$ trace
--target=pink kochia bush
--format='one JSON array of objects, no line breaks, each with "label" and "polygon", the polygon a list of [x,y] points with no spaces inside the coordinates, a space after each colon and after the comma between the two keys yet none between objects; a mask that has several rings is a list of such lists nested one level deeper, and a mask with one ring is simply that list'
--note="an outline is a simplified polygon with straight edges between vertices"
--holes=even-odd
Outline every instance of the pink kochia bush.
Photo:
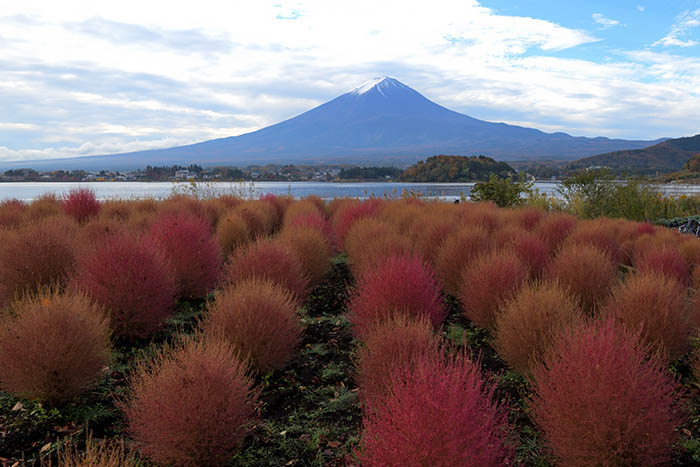
[{"label": "pink kochia bush", "polygon": [[82,223],[90,218],[98,215],[100,210],[101,205],[97,199],[93,190],[85,188],[77,188],[71,190],[63,202],[63,208],[66,214],[76,220],[77,222]]},{"label": "pink kochia bush", "polygon": [[509,431],[506,409],[493,402],[494,387],[486,382],[480,372],[480,365],[461,355],[449,358],[436,354],[423,356],[410,365],[400,366],[391,372],[390,394],[365,413],[363,419],[363,431],[358,456],[362,466],[496,466],[509,465],[513,457],[513,449],[509,442]]},{"label": "pink kochia bush", "polygon": [[640,252],[634,260],[634,266],[641,272],[658,272],[675,279],[680,283],[686,286],[689,284],[690,274],[688,266],[684,258],[677,248],[669,246],[661,246],[648,249]]},{"label": "pink kochia bush", "polygon": [[152,224],[148,238],[157,245],[165,255],[174,274],[179,296],[183,298],[191,298],[196,299],[205,297],[217,284],[221,271],[221,249],[213,237],[209,226],[205,220],[182,211],[178,211],[164,214]]},{"label": "pink kochia bush", "polygon": [[172,311],[175,303],[175,283],[163,255],[147,240],[121,234],[108,238],[103,245],[82,257],[77,270],[72,279],[71,287],[84,293],[105,308],[110,317],[114,334],[120,337],[131,338],[143,338],[160,328]]},{"label": "pink kochia bush", "polygon": [[665,371],[664,360],[639,342],[638,333],[630,334],[609,319],[602,323],[578,327],[563,333],[545,357],[543,363],[533,369],[534,385],[533,414],[535,423],[541,428],[547,444],[559,465],[665,465],[670,463],[674,444],[678,439],[677,427],[683,422],[677,403],[677,384]]},{"label": "pink kochia bush", "polygon": [[441,325],[447,315],[442,303],[440,287],[432,271],[419,256],[411,255],[390,256],[375,269],[365,271],[358,279],[357,285],[351,296],[349,305],[350,319],[353,325],[353,333],[360,338],[366,335],[371,327],[395,314],[402,314],[416,318],[425,317],[435,326]]},{"label": "pink kochia bush", "polygon": [[150,359],[138,363],[130,379],[131,399],[123,405],[129,432],[138,450],[156,463],[184,466],[212,466],[225,465],[239,448],[250,429],[251,422],[256,412],[257,391],[253,389],[253,381],[246,373],[246,364],[224,340],[196,338],[191,340],[175,343],[160,350]]}]

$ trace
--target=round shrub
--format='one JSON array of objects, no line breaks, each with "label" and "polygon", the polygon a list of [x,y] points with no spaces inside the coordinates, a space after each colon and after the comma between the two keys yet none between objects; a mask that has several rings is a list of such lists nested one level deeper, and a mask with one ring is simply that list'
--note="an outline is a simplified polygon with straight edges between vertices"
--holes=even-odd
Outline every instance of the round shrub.
[{"label": "round shrub", "polygon": [[27,205],[22,201],[15,199],[8,200],[0,201],[0,228],[13,228],[18,226],[21,224],[25,210],[27,209]]},{"label": "round shrub", "polygon": [[95,195],[93,190],[86,188],[76,188],[71,190],[63,202],[63,208],[66,214],[76,220],[77,222],[82,223],[93,217],[98,216],[100,209],[100,204]]},{"label": "round shrub", "polygon": [[238,283],[234,286],[225,289],[216,295],[205,324],[206,333],[225,338],[250,364],[255,371],[261,374],[280,369],[290,360],[301,340],[301,327],[299,318],[296,312],[297,306],[294,298],[288,290],[278,284],[258,279],[250,279]]},{"label": "round shrub", "polygon": [[678,250],[678,249],[672,246],[661,246],[651,248],[645,251],[641,251],[634,259],[633,263],[636,269],[640,272],[657,272],[668,276],[675,279],[685,286],[689,284],[690,275],[688,266],[685,260]]},{"label": "round shrub", "polygon": [[490,250],[491,244],[488,232],[480,226],[466,226],[447,237],[435,256],[435,265],[436,271],[444,286],[447,293],[457,296],[460,290],[462,273],[477,256]]},{"label": "round shrub", "polygon": [[217,284],[221,270],[221,252],[218,245],[212,237],[207,221],[179,211],[174,213],[166,213],[161,216],[152,224],[149,234],[149,239],[157,245],[165,255],[173,272],[179,296],[183,298],[199,299],[205,297]]},{"label": "round shrub", "polygon": [[97,379],[110,358],[110,344],[109,323],[103,312],[86,297],[76,294],[60,295],[54,291],[26,298],[13,304],[9,314],[5,315],[0,323],[0,388],[16,396],[45,401],[54,404],[66,401],[80,394]]},{"label": "round shrub", "polygon": [[50,217],[61,216],[64,212],[62,203],[58,198],[55,193],[49,192],[41,195],[32,202],[25,211],[25,219],[30,222],[36,222]]},{"label": "round shrub", "polygon": [[526,232],[515,239],[511,247],[513,250],[528,267],[532,277],[540,277],[546,268],[550,260],[550,251],[547,245],[540,236],[530,232]]},{"label": "round shrub", "polygon": [[389,224],[374,218],[367,218],[356,221],[345,237],[345,247],[352,272],[355,276],[359,276],[365,271],[373,269],[388,257],[404,254],[409,254],[412,250],[412,245],[410,239],[396,230]]},{"label": "round shrub", "polygon": [[535,230],[544,240],[548,245],[550,250],[554,250],[565,240],[576,225],[577,219],[570,215],[564,213],[548,214],[540,221]]},{"label": "round shrub", "polygon": [[546,443],[560,465],[665,465],[671,461],[674,443],[678,440],[677,428],[682,421],[677,402],[677,384],[665,371],[665,363],[640,343],[636,335],[628,333],[608,319],[602,324],[581,327],[564,332],[544,358],[543,363],[533,368],[534,394],[532,408],[534,421],[542,430]]},{"label": "round shrub", "polygon": [[245,245],[249,242],[251,237],[246,221],[238,213],[232,212],[222,216],[217,226],[216,233],[216,239],[224,256],[227,257],[233,253],[238,248]]},{"label": "round shrub", "polygon": [[602,219],[596,219],[594,220],[580,221],[573,229],[565,240],[564,244],[588,244],[596,247],[601,251],[605,253],[615,262],[622,262],[623,256],[614,229],[610,222]]},{"label": "round shrub", "polygon": [[515,223],[520,226],[529,231],[533,231],[545,216],[545,211],[536,207],[522,207],[514,210],[512,218]]},{"label": "round shrub", "polygon": [[343,245],[345,242],[345,237],[355,222],[361,219],[375,216],[380,210],[382,203],[380,200],[374,198],[363,202],[354,201],[349,203],[336,212],[333,218],[333,227],[336,236]]},{"label": "round shrub", "polygon": [[534,362],[539,362],[548,347],[563,329],[573,327],[583,322],[583,314],[575,298],[564,288],[555,282],[541,282],[526,285],[509,301],[504,304],[495,321],[494,348],[498,353],[513,369],[522,374],[528,374]]},{"label": "round shrub", "polygon": [[687,352],[690,345],[690,338],[697,320],[695,318],[696,311],[691,309],[688,303],[686,289],[674,279],[659,273],[649,272],[629,275],[624,284],[615,288],[602,311],[604,316],[612,318],[631,332],[641,331],[641,337],[649,347],[660,351],[673,361]]},{"label": "round shrub", "polygon": [[358,349],[356,361],[357,372],[355,376],[355,381],[360,390],[360,396],[366,407],[371,406],[387,394],[391,378],[391,374],[394,369],[403,365],[411,365],[422,355],[436,355],[439,351],[439,341],[430,322],[425,319],[415,319],[402,315],[395,315],[370,327],[367,333],[364,344]]},{"label": "round shrub", "polygon": [[76,273],[72,276],[71,287],[82,292],[104,307],[109,315],[114,334],[126,338],[139,338],[146,337],[159,329],[171,314],[175,303],[176,287],[170,271],[164,258],[149,241],[122,234],[110,237],[98,248],[81,258]]},{"label": "round shrub", "polygon": [[258,238],[268,236],[274,232],[280,221],[275,207],[270,203],[258,200],[246,201],[238,205],[235,210],[246,222],[252,238]]},{"label": "round shrub", "polygon": [[277,237],[279,241],[288,245],[297,256],[301,264],[305,275],[309,281],[309,289],[312,289],[321,283],[331,267],[331,249],[326,239],[322,233],[317,230],[310,227],[285,227]]},{"label": "round shrub", "polygon": [[286,244],[279,241],[267,239],[260,239],[238,250],[231,259],[228,272],[228,281],[234,285],[245,280],[254,278],[271,281],[285,287],[294,294],[297,301],[303,301],[307,295],[309,282],[303,270],[300,260],[292,249]]},{"label": "round shrub", "polygon": [[121,220],[99,217],[88,219],[80,228],[81,250],[90,250],[94,248],[98,248],[107,240],[113,236],[126,233],[129,229]]},{"label": "round shrub", "polygon": [[518,292],[528,279],[528,269],[522,260],[513,252],[507,251],[496,251],[484,254],[475,259],[464,271],[459,296],[465,316],[480,327],[489,328],[494,324],[500,306]]},{"label": "round shrub", "polygon": [[50,218],[35,224],[30,224],[22,228],[7,232],[4,236],[4,243],[0,249],[0,306],[20,297],[24,293],[34,293],[44,286],[53,285],[60,287],[64,286],[76,263],[75,229],[68,220],[57,218]]},{"label": "round shrub", "polygon": [[577,298],[585,312],[592,312],[606,299],[612,287],[617,281],[617,267],[607,255],[592,245],[580,244],[569,244],[560,250],[550,263],[544,275],[549,279],[558,281],[572,292]]},{"label": "round shrub", "polygon": [[356,288],[352,291],[349,303],[350,318],[355,336],[363,338],[371,327],[395,314],[402,314],[416,318],[425,317],[435,326],[441,325],[447,315],[443,305],[439,286],[433,272],[426,266],[421,258],[413,255],[390,256],[375,269],[368,270],[358,277]]},{"label": "round shrub", "polygon": [[364,412],[363,429],[358,455],[361,466],[496,466],[507,465],[512,462],[514,451],[508,438],[510,429],[507,423],[507,412],[505,407],[498,406],[494,401],[494,387],[482,377],[479,364],[464,357],[446,358],[438,354],[417,359],[413,364],[399,367],[391,375],[391,393],[370,410]]},{"label": "round shrub", "polygon": [[301,213],[288,219],[284,225],[283,230],[296,227],[311,228],[321,232],[333,252],[339,251],[340,247],[331,226],[329,221],[319,213],[311,213],[301,214]]},{"label": "round shrub", "polygon": [[425,221],[425,226],[417,235],[415,242],[418,251],[430,264],[437,265],[436,257],[442,246],[447,239],[454,231],[454,221],[450,219],[428,217]]},{"label": "round shrub", "polygon": [[168,346],[160,350],[150,359],[138,363],[130,379],[131,394],[130,399],[123,407],[129,432],[138,450],[144,455],[157,463],[187,466],[224,465],[239,448],[250,429],[255,412],[258,392],[252,389],[254,383],[246,374],[247,367],[244,361],[240,360],[228,344],[218,339],[195,339]]}]

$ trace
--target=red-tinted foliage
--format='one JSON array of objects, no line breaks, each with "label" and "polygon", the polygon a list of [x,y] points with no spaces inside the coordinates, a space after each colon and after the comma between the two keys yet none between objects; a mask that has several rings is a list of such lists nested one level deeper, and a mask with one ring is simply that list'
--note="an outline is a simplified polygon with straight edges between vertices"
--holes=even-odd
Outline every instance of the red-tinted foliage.
[{"label": "red-tinted foliage", "polygon": [[86,297],[74,294],[60,295],[55,292],[47,292],[33,297],[26,297],[13,305],[12,314],[5,315],[0,325],[0,388],[16,396],[47,401],[53,404],[68,400],[78,395],[99,376],[102,369],[108,362],[110,354],[109,329],[108,321],[101,310]]},{"label": "red-tinted foliage", "polygon": [[403,365],[411,365],[421,356],[438,354],[440,345],[431,323],[425,319],[415,319],[402,315],[395,315],[370,327],[363,346],[358,349],[356,364],[357,372],[355,380],[360,390],[360,395],[366,407],[376,406],[376,401],[387,395],[391,378],[391,373],[394,369]]},{"label": "red-tinted foliage", "polygon": [[12,231],[8,232],[4,235],[4,243],[0,249],[0,306],[8,302],[26,292],[35,292],[42,286],[52,285],[63,286],[75,265],[76,250],[74,240],[76,236],[74,224],[67,219],[53,218]]},{"label": "red-tinted foliage", "polygon": [[83,224],[80,229],[80,238],[79,249],[83,251],[92,249],[100,246],[111,237],[116,235],[125,234],[130,230],[125,223],[116,219],[106,218],[100,216],[90,219]]},{"label": "red-tinted foliage", "polygon": [[258,200],[256,201],[247,201],[238,205],[235,210],[246,222],[252,238],[258,238],[267,236],[273,233],[279,225],[279,221],[276,208],[270,203]]},{"label": "red-tinted foliage", "polygon": [[427,217],[425,220],[425,225],[417,234],[415,240],[416,249],[430,264],[435,265],[438,252],[448,237],[453,233],[455,228],[453,220],[448,218],[442,218]]},{"label": "red-tinted foliage", "polygon": [[251,423],[255,415],[258,392],[252,389],[253,382],[246,374],[246,364],[237,357],[229,345],[218,339],[198,339],[160,349],[152,359],[138,363],[131,377],[131,398],[123,407],[130,434],[140,452],[154,462],[182,466],[205,466],[224,465],[239,448],[251,427]]},{"label": "red-tinted foliage", "polygon": [[512,246],[513,250],[528,267],[532,277],[539,277],[546,268],[550,260],[550,252],[548,246],[541,237],[533,233],[528,232],[523,234],[515,240]]},{"label": "red-tinted foliage", "polygon": [[98,215],[101,207],[99,202],[96,198],[94,191],[87,188],[76,188],[71,190],[63,202],[63,206],[65,213],[76,220],[77,222],[82,223],[90,218]]},{"label": "red-tinted foliage", "polygon": [[315,229],[323,234],[332,250],[333,251],[339,251],[340,247],[334,234],[329,221],[319,213],[300,213],[293,217],[287,217],[288,220],[285,223],[284,228],[306,227]]},{"label": "red-tinted foliage", "polygon": [[275,209],[276,214],[275,225],[275,229],[279,228],[284,218],[286,210],[291,203],[293,202],[293,198],[289,197],[280,197],[269,193],[260,196],[260,200],[268,203],[272,205]]},{"label": "red-tinted foliage", "polygon": [[184,212],[180,211],[173,213],[166,213],[160,216],[151,226],[149,237],[164,253],[174,274],[179,296],[185,298],[203,298],[216,286],[221,270],[221,250],[213,238],[206,222],[201,218],[189,215]]},{"label": "red-tinted foliage", "polygon": [[539,362],[548,347],[562,330],[583,323],[583,314],[575,298],[563,287],[555,282],[542,282],[525,286],[509,301],[505,303],[495,321],[494,346],[500,356],[513,368],[521,374],[527,374],[535,362]]},{"label": "red-tinted foliage", "polygon": [[119,337],[134,338],[146,337],[160,328],[173,309],[176,291],[174,282],[165,260],[151,243],[123,234],[108,238],[99,248],[81,258],[77,271],[72,278],[71,287],[82,292],[99,304],[103,306],[109,315],[114,333]]},{"label": "red-tinted foliage", "polygon": [[621,262],[623,257],[615,232],[609,222],[597,218],[596,220],[580,221],[569,234],[564,243],[566,245],[579,243],[593,245],[606,254],[615,262]]},{"label": "red-tinted foliage", "polygon": [[511,224],[507,224],[492,234],[492,241],[494,249],[501,249],[512,246],[515,241],[523,235],[530,233],[518,225]]},{"label": "red-tinted foliage", "polygon": [[690,345],[690,338],[695,324],[697,311],[688,306],[686,289],[674,279],[659,273],[650,272],[631,274],[624,284],[614,289],[603,310],[603,315],[612,318],[631,332],[641,331],[641,337],[649,347],[658,350],[672,360],[676,359],[686,353]]},{"label": "red-tinted foliage", "polygon": [[312,201],[307,199],[303,199],[290,203],[284,214],[283,222],[283,226],[287,226],[292,221],[299,216],[306,216],[308,215],[313,216],[318,215],[325,219],[325,213],[317,207],[317,205]]},{"label": "red-tinted foliage", "polygon": [[545,211],[535,207],[525,207],[514,210],[513,218],[515,223],[529,231],[534,230],[539,223],[545,216]]},{"label": "red-tinted foliage", "polygon": [[376,199],[371,199],[363,202],[356,202],[345,207],[336,214],[333,219],[333,226],[336,236],[343,245],[345,241],[345,237],[355,222],[366,217],[371,217],[377,214],[380,209],[382,203]]},{"label": "red-tinted foliage", "polygon": [[359,337],[364,337],[371,327],[395,314],[404,314],[414,318],[424,317],[430,320],[433,326],[439,326],[446,318],[446,311],[442,304],[440,288],[433,273],[420,257],[408,255],[390,256],[375,269],[367,270],[358,278],[357,285],[351,296],[349,304],[350,319],[354,326],[353,333]]},{"label": "red-tinted foliage", "polygon": [[297,300],[303,301],[308,291],[309,282],[304,272],[298,257],[288,244],[268,239],[260,239],[236,251],[231,260],[228,273],[228,280],[235,285],[242,281],[253,278],[266,279],[285,287],[294,294]]},{"label": "red-tinted foliage", "polygon": [[694,237],[689,237],[687,240],[682,242],[679,246],[679,251],[683,257],[691,273],[695,270],[698,264],[700,264],[700,238]]},{"label": "red-tinted foliage", "polygon": [[480,256],[469,266],[465,269],[462,278],[459,296],[465,316],[479,326],[489,329],[494,323],[500,306],[512,297],[528,279],[529,273],[527,266],[513,251],[495,251]]},{"label": "red-tinted foliage", "polygon": [[312,289],[321,283],[331,267],[331,249],[326,239],[320,231],[309,227],[286,227],[277,237],[278,241],[282,242],[288,245],[297,256],[301,264],[304,274],[308,279],[309,283],[308,288]]},{"label": "red-tinted foliage", "polygon": [[479,364],[464,357],[448,358],[436,354],[432,356],[425,356],[408,365],[401,366],[391,373],[391,393],[370,410],[366,411],[363,418],[363,431],[358,456],[363,466],[436,466],[440,467],[465,466],[499,466],[511,464],[514,452],[508,440],[509,432],[506,409],[493,402],[495,388],[481,376]]},{"label": "red-tinted foliage", "polygon": [[472,203],[460,203],[460,215],[463,223],[471,225],[478,225],[484,228],[489,232],[495,232],[502,226],[503,222],[501,209],[494,203],[490,202],[486,202]]},{"label": "red-tinted foliage", "polygon": [[617,281],[617,267],[607,255],[592,245],[580,244],[570,244],[562,248],[550,263],[544,275],[548,279],[557,280],[574,294],[580,302],[585,312],[593,312],[607,297],[612,287]]},{"label": "red-tinted foliage", "polygon": [[682,421],[677,404],[677,385],[665,371],[663,359],[649,354],[636,335],[627,333],[611,320],[602,324],[583,327],[565,332],[547,354],[543,363],[533,370],[535,394],[533,404],[534,419],[543,431],[546,442],[560,465],[664,465],[670,462],[674,444],[679,437],[676,428]]},{"label": "red-tinted foliage", "polygon": [[40,195],[31,203],[25,212],[25,218],[30,223],[39,221],[51,217],[62,215],[64,212],[61,201],[58,198],[55,193],[51,192]]},{"label": "red-tinted foliage", "polygon": [[563,213],[559,213],[546,216],[542,219],[535,230],[544,240],[548,245],[551,250],[555,250],[561,242],[563,242],[573,229],[577,222],[576,218],[570,215]]},{"label": "red-tinted foliage", "polygon": [[352,272],[355,276],[359,276],[365,271],[373,269],[388,257],[397,255],[408,254],[412,252],[412,244],[409,238],[395,229],[389,224],[374,218],[365,218],[355,222],[345,238],[345,247]]},{"label": "red-tinted foliage", "polygon": [[238,213],[231,212],[222,216],[219,221],[216,231],[216,239],[223,253],[226,258],[238,248],[245,245],[250,241],[251,237],[246,221]]},{"label": "red-tinted foliage", "polygon": [[668,276],[687,286],[689,282],[690,275],[688,266],[683,257],[680,253],[677,248],[670,246],[661,246],[646,250],[641,252],[634,258],[633,263],[636,269],[640,272],[657,272]]},{"label": "red-tinted foliage", "polygon": [[296,301],[288,290],[281,285],[257,279],[249,279],[230,287],[217,294],[205,324],[205,332],[211,335],[222,337],[244,358],[248,360],[252,369],[261,374],[280,369],[286,364],[293,355],[301,340],[301,327],[299,318],[296,313]]},{"label": "red-tinted foliage", "polygon": [[13,228],[19,226],[22,221],[22,217],[27,207],[25,203],[16,199],[11,199],[0,202],[0,228]]},{"label": "red-tinted foliage", "polygon": [[123,222],[127,221],[132,213],[135,211],[136,202],[131,200],[122,200],[118,199],[116,200],[106,200],[102,202],[99,217],[103,219],[111,219]]},{"label": "red-tinted foliage", "polygon": [[491,242],[488,234],[486,230],[478,226],[466,226],[451,235],[445,240],[435,256],[435,266],[438,276],[444,284],[446,292],[453,295],[458,295],[461,285],[461,277],[465,268],[468,267],[474,258],[481,254],[489,251],[491,247]]},{"label": "red-tinted foliage", "polygon": [[652,236],[655,232],[655,227],[651,224],[647,222],[645,223],[640,223],[637,227],[637,231],[640,235],[643,234],[652,234]]}]

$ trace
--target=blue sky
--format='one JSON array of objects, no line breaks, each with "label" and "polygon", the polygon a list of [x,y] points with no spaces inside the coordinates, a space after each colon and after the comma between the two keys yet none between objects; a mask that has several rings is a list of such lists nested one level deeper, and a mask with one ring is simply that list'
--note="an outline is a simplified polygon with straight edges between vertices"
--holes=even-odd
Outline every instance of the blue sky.
[{"label": "blue sky", "polygon": [[107,2],[26,0],[6,3],[0,11],[0,161],[101,154],[172,146],[245,133],[288,118],[341,94],[374,76],[391,75],[442,105],[483,120],[500,121],[576,135],[648,139],[700,134],[700,0],[628,2],[567,2],[488,0],[432,0],[428,2],[357,0],[351,3],[323,0],[232,2],[206,0],[190,3],[155,0]]}]

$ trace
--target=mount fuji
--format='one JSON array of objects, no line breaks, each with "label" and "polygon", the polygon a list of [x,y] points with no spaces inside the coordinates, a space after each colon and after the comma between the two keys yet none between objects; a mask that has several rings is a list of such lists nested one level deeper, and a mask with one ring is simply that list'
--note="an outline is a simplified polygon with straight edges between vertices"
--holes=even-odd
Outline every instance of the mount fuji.
[{"label": "mount fuji", "polygon": [[392,77],[382,77],[373,79],[334,99],[297,116],[250,133],[183,146],[111,155],[0,164],[26,167],[45,168],[123,169],[156,165],[239,165],[267,163],[357,163],[376,165],[405,164],[437,154],[484,155],[503,160],[544,159],[572,159],[625,149],[644,148],[660,141],[634,141],[617,139],[576,137],[563,133],[547,133],[534,129],[479,120],[438,105]]}]

